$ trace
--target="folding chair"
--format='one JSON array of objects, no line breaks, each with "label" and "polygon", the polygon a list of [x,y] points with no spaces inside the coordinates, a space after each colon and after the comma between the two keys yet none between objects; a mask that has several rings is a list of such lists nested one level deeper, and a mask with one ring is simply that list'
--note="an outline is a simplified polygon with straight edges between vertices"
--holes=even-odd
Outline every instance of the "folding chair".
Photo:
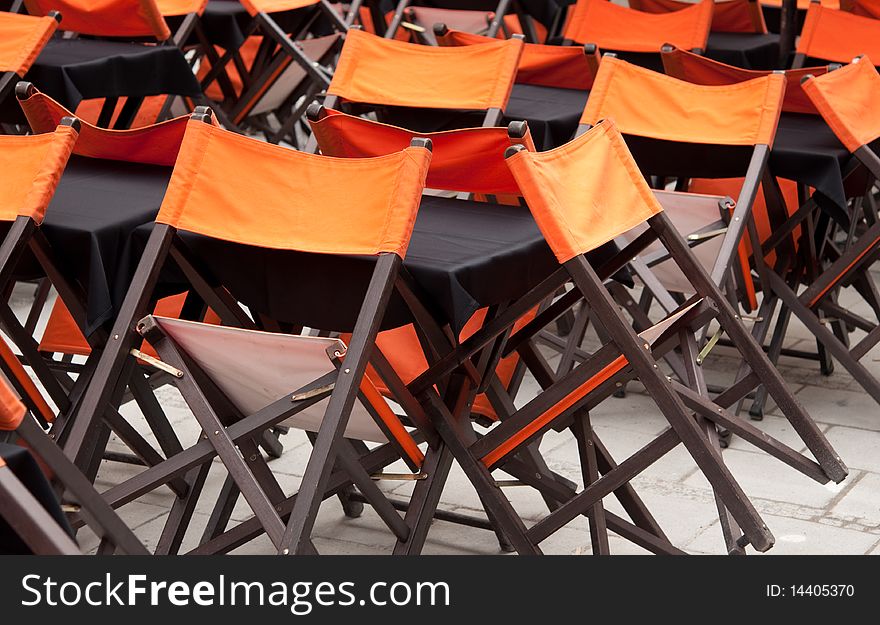
[{"label": "folding chair", "polygon": [[668,43],[684,49],[699,51],[705,51],[711,26],[715,3],[711,0],[703,0],[682,10],[666,13],[648,13],[621,6],[605,0],[578,0],[563,32],[565,40],[583,44],[593,43],[603,51],[616,52],[629,61],[659,70],[659,53],[662,45]]},{"label": "folding chair", "polygon": [[[394,122],[402,109],[430,110],[432,119],[426,120],[433,125],[440,118],[439,111],[470,111],[480,115],[482,126],[497,126],[501,120],[512,89],[523,44],[521,40],[494,41],[478,45],[455,47],[422,46],[381,38],[356,29],[348,32],[324,105],[336,109],[375,110],[380,119]],[[317,143],[311,138],[306,150],[314,151]]]},{"label": "folding chair", "polygon": [[26,74],[35,59],[52,36],[58,26],[59,14],[42,17],[33,17],[12,13],[0,12],[0,87],[0,122],[4,131],[10,131],[23,120],[15,100],[12,96],[16,82]]},{"label": "folding chair", "polygon": [[[420,210],[424,211],[437,204],[457,204],[465,209],[479,210],[482,202],[476,203],[473,198],[483,198],[518,205],[520,201],[518,188],[501,158],[504,149],[510,145],[506,130],[501,128],[474,128],[432,133],[417,133],[327,109],[316,104],[308,110],[309,120],[322,154],[337,157],[374,157],[398,151],[416,137],[429,138],[434,148],[426,184],[433,192],[423,196]],[[514,410],[513,403],[524,372],[519,356],[515,353],[500,360],[471,403],[470,418],[487,427],[505,418]],[[416,323],[379,333],[375,344],[402,383],[408,384],[425,372],[433,358],[423,351],[425,342]],[[484,308],[476,311],[458,335],[457,341],[464,341],[481,327],[493,311]],[[413,405],[399,399],[397,395],[405,392],[398,384],[392,389],[374,369],[369,374],[381,392],[402,405]],[[530,473],[541,472],[554,479],[534,444],[528,449],[525,461],[533,466]],[[515,330],[532,320],[537,312],[533,308],[513,324]],[[398,544],[398,552],[413,553],[422,546],[411,542]],[[534,149],[527,127],[518,141]],[[419,499],[422,491],[432,485],[419,483],[412,498]],[[436,191],[456,192],[458,198],[437,197]],[[559,501],[548,497],[546,501],[551,510],[558,507]],[[442,488],[442,478],[435,477],[434,488]],[[419,527],[416,534],[422,537],[426,527]],[[422,524],[431,521],[428,515],[420,518]],[[452,328],[444,328],[444,334],[454,335]]]},{"label": "folding chair", "polygon": [[[281,119],[281,124],[291,126],[303,115],[306,106],[317,94],[328,86],[333,72],[332,63],[344,35],[357,16],[360,1],[345,16],[326,0],[243,0],[243,5],[252,18],[244,33],[247,39],[240,49],[223,51],[221,55],[212,54],[208,57],[209,63],[199,76],[203,89],[210,90],[233,124],[241,124],[246,118],[277,111],[285,104],[292,104],[295,109]],[[291,128],[282,128],[280,136],[288,134]],[[300,100],[306,103],[299,108]]]},{"label": "folding chair", "polygon": [[[163,362],[177,372],[177,383],[203,429],[214,452],[220,457],[261,525],[281,553],[311,551],[310,533],[319,504],[337,478],[331,471],[338,460],[399,538],[405,539],[406,526],[374,484],[343,436],[371,430],[370,436],[384,435],[392,448],[385,447],[386,464],[400,457],[417,466],[421,461],[414,442],[371,386],[364,386],[364,373],[409,239],[430,158],[427,141],[382,159],[339,160],[304,154],[234,135],[211,125],[209,114],[191,119],[169,189],[114,330],[115,340],[103,353],[77,421],[90,426],[114,397],[105,391],[121,383],[119,373],[125,366],[130,346],[139,338],[134,326],[156,348]],[[255,323],[208,274],[211,259],[200,259],[196,268],[182,232],[228,243],[286,252],[295,264],[307,257],[319,263],[352,255],[369,264],[368,283],[350,286],[367,289],[360,311],[345,311],[344,329],[353,333],[347,348],[341,341],[256,332]],[[299,492],[289,503],[290,520],[286,527],[276,507],[283,498],[267,467],[257,462],[248,438],[239,441],[235,429],[257,419],[262,422],[257,433],[330,396],[329,403],[323,414]],[[240,330],[185,324],[154,316],[142,319],[161,270],[171,257],[226,324],[245,328]],[[294,356],[285,372],[302,377],[318,376],[310,385],[299,389],[296,382],[275,377],[281,386],[266,385],[255,395],[227,375],[241,366],[224,356],[222,363],[210,355],[218,339],[228,344],[262,344],[264,358]],[[243,162],[264,164],[255,168],[246,185],[215,183],[222,168],[237,167]],[[228,418],[248,411],[271,394],[277,400],[241,421]],[[351,419],[353,407],[361,394],[379,402]],[[273,174],[280,167],[298,173],[280,180]],[[260,206],[261,211],[239,211],[245,193],[247,207]],[[314,422],[293,421],[297,427],[313,427]],[[342,178],[351,186],[345,191],[336,183]],[[340,281],[351,274],[333,272]],[[193,470],[205,471],[210,462]],[[262,363],[250,362],[252,371]]]},{"label": "folding chair", "polygon": [[[773,539],[700,430],[690,411],[730,417],[720,404],[714,405],[660,374],[652,351],[661,353],[712,315],[748,341],[748,337],[729,305],[691,257],[687,247],[664,216],[612,123],[608,120],[567,145],[549,152],[529,153],[524,146],[508,150],[508,163],[544,236],[562,266],[551,278],[509,307],[410,385],[446,444],[486,502],[519,553],[540,554],[540,542],[580,514],[589,516],[594,553],[608,552],[608,528],[656,552],[678,553],[643,507],[632,504],[627,510],[634,524],[605,510],[601,499],[625,486],[633,477],[681,441],[686,445],[715,487],[721,490],[746,534],[739,542],[767,550]],[[460,419],[460,407],[474,391],[466,376],[456,378],[456,395],[443,402],[430,382],[443,371],[449,371],[504,333],[513,321],[538,298],[554,291],[560,280],[571,279],[596,308],[610,339],[593,357],[557,381],[550,379],[544,392],[478,440],[469,439]],[[693,300],[639,338],[620,314],[603,284],[583,254],[647,220],[652,232],[599,269],[604,274],[624,263],[644,243],[659,236],[707,296]],[[585,489],[577,494],[556,486],[552,480],[531,479],[530,484],[543,491],[567,491],[565,504],[527,529],[492,477],[491,471],[511,463],[513,454],[552,426],[573,428],[579,441]],[[603,476],[598,476],[600,444],[589,426],[588,408],[611,394],[622,373],[639,375],[673,427],[623,463],[603,466]],[[539,316],[509,338],[502,353],[518,350],[524,358],[534,359],[527,340],[519,340],[522,333],[533,336],[534,328],[544,322]],[[748,342],[747,356],[769,369],[756,343]],[[798,424],[814,436],[819,433],[804,414]],[[839,465],[832,455],[828,466],[840,477]],[[776,373],[771,371],[776,389],[784,388]],[[803,458],[797,462],[803,469],[812,464]]]},{"label": "folding chair", "polygon": [[[0,287],[6,292],[20,275],[45,277],[58,293],[54,313],[39,345],[33,337],[37,316],[32,314],[23,325],[4,301],[0,307],[3,327],[21,353],[23,362],[32,369],[58,410],[57,419],[43,415],[57,442],[66,442],[76,405],[108,336],[106,324],[112,319],[113,273],[124,251],[123,239],[139,224],[151,222],[158,210],[182,137],[187,117],[143,128],[111,132],[82,122],[73,153],[54,197],[47,197],[49,219],[75,204],[75,243],[64,237],[60,246],[50,244],[45,221],[19,218],[6,233],[0,270]],[[173,453],[180,445],[159,405],[152,397],[149,382],[158,384],[161,378],[145,363],[126,378],[133,391],[125,401],[137,400],[165,455]],[[20,84],[16,92],[32,130],[44,138],[70,112],[25,82]],[[149,465],[161,461],[163,456],[116,411],[102,416],[137,457],[126,460]],[[82,366],[67,359],[53,360],[55,354],[92,354]],[[102,449],[110,432],[101,424],[99,438],[90,442]],[[94,480],[101,454],[82,470]],[[16,168],[8,167],[3,172],[11,177],[10,186],[20,185]],[[91,201],[87,210],[76,204],[85,192]],[[185,491],[184,482],[173,482],[172,487],[179,495]],[[113,219],[101,219],[102,211],[116,208]],[[112,203],[126,197],[126,210]],[[69,321],[56,326],[54,318]],[[89,229],[97,222],[98,233]]]},{"label": "folding chair", "polygon": [[876,19],[880,18],[880,4],[873,0],[842,0],[840,3],[840,10],[849,12],[861,16]]},{"label": "folding chair", "polygon": [[[758,0],[716,0],[714,6],[711,27],[711,32],[752,33],[766,34],[767,30],[760,4]],[[674,0],[630,0],[629,7],[635,10],[651,13],[665,13],[677,11],[690,7],[691,3]]]},{"label": "folding chair", "polygon": [[438,45],[433,33],[433,24],[443,23],[454,29],[494,38],[498,37],[505,38],[518,33],[524,34],[527,41],[535,43],[545,40],[546,30],[526,13],[518,0],[482,0],[478,2],[455,0],[400,0],[383,35],[388,38],[400,38],[401,30],[407,31],[414,42]]},{"label": "folding chair", "polygon": [[810,3],[801,35],[797,42],[792,68],[804,67],[807,63],[818,64],[828,61],[846,63],[858,55],[867,55],[880,59],[880,24],[874,19],[825,7],[816,1]]},{"label": "folding chair", "polygon": [[201,95],[197,83],[181,51],[177,49],[172,33],[154,0],[114,0],[102,3],[97,10],[91,3],[80,0],[28,0],[24,3],[30,15],[47,15],[53,11],[63,11],[62,30],[77,36],[51,40],[34,65],[28,79],[39,84],[44,91],[65,102],[68,107],[76,109],[83,100],[104,98],[96,124],[105,127],[125,128],[130,127],[146,96],[177,95],[197,98]]},{"label": "folding chair", "polygon": [[[90,482],[72,463],[40,427],[19,398],[5,381],[0,380],[0,437],[10,438],[38,457],[53,479],[61,484],[67,509],[77,511],[101,540],[97,553],[108,554],[117,551],[131,555],[146,555],[147,551],[126,525],[95,490]],[[0,456],[0,497],[3,501],[0,515],[19,536],[28,549],[35,554],[77,554],[81,552],[73,539],[73,533],[57,504],[53,506],[48,492],[44,494],[45,501],[36,498],[4,463]],[[0,367],[30,404],[48,408],[39,392],[4,339],[0,338]]]},{"label": "folding chair", "polygon": [[[817,245],[808,242],[804,245],[805,237],[814,236],[810,210],[813,200],[800,201],[809,197],[809,189],[801,188],[792,181],[777,179],[784,198],[785,214],[775,205],[775,215],[765,202],[763,184],[759,190],[753,209],[757,235],[764,250],[764,265],[788,278],[798,266],[790,266],[795,256],[807,254],[810,259],[802,262],[818,269],[822,262],[812,254]],[[667,74],[679,79],[702,85],[723,85],[736,84],[764,76],[769,72],[751,71],[733,67],[681,50],[670,48],[663,50],[662,57]],[[825,75],[833,65],[785,70],[786,88],[782,108],[783,113],[818,116],[818,112],[801,87],[801,80],[808,75]],[[819,359],[824,373],[828,372],[828,358],[820,342],[818,355],[784,350],[783,344],[790,312],[783,305],[768,348],[769,358],[775,365],[780,355],[807,356]],[[765,290],[753,329],[753,336],[762,344],[766,338],[779,300],[771,290]],[[743,181],[739,179],[726,180],[695,180],[691,182],[691,191],[735,196]],[[759,419],[763,416],[764,394],[760,388],[749,410],[753,418]],[[747,236],[739,250],[741,264],[746,269],[754,246]],[[785,258],[777,258],[776,248],[781,248]],[[812,276],[806,275],[803,279],[810,280]]]},{"label": "folding chair", "polygon": [[[797,295],[797,283],[788,282],[775,273],[768,275],[770,288],[810,331],[876,401],[880,401],[880,384],[874,374],[861,362],[880,339],[880,330],[875,323],[837,304],[836,295],[845,288],[855,288],[868,303],[874,315],[880,314],[875,295],[876,287],[867,270],[877,257],[880,244],[880,226],[877,221],[873,187],[880,172],[880,163],[872,143],[880,134],[880,123],[874,111],[874,100],[880,92],[880,77],[868,58],[864,56],[856,62],[821,76],[805,78],[802,88],[834,132],[868,174],[864,201],[853,203],[852,226],[842,240],[831,241],[825,246],[833,254],[801,293]],[[856,342],[846,333],[832,332],[827,326],[827,318],[839,319],[849,327],[853,334],[863,331],[866,335]]]}]

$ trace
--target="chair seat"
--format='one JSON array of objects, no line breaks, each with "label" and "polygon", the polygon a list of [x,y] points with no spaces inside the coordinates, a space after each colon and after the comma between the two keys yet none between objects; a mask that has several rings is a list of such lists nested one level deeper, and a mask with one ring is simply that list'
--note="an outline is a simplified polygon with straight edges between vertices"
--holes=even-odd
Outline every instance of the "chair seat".
[{"label": "chair seat", "polygon": [[[162,317],[154,317],[160,327],[214,382],[244,414],[251,414],[336,369],[327,354],[328,349],[342,353],[346,352],[346,345],[340,339],[297,336],[217,326]],[[387,442],[387,437],[361,402],[355,402],[345,433],[346,438],[382,443]],[[325,399],[291,417],[283,425],[317,433],[329,400]]]}]

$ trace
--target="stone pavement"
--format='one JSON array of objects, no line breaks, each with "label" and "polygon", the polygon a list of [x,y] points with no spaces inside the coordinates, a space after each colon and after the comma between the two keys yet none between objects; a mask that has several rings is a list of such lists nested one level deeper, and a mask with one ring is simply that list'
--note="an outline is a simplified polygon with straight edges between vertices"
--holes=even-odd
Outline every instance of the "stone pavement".
[{"label": "stone pavement", "polygon": [[[880,554],[880,409],[839,365],[831,377],[822,377],[815,362],[783,358],[779,370],[852,471],[841,485],[820,485],[740,440],[733,440],[723,457],[777,539],[771,554]],[[695,555],[725,553],[711,489],[681,445],[634,480],[635,487],[675,545]],[[665,421],[639,384],[630,384],[625,398],[610,398],[590,414],[597,433],[619,462],[665,429]],[[388,554],[393,546],[391,535],[368,505],[359,519],[345,518],[335,497],[323,504],[314,535],[319,552],[331,554]],[[493,532],[434,521],[425,550],[426,554],[496,554],[500,552]],[[173,498],[167,489],[161,489],[123,507],[120,514],[149,548],[154,548]],[[286,450],[282,458],[269,463],[286,492],[295,492],[311,449],[303,433],[294,431],[282,438]],[[540,448],[553,469],[580,483],[576,444],[569,433],[549,433]],[[468,514],[482,514],[478,498],[461,471],[454,466],[440,504],[445,509]],[[541,545],[549,554],[589,554],[591,545],[585,519],[576,520]],[[200,431],[175,388],[166,387],[159,390],[160,399],[185,445],[193,443]],[[182,549],[196,545],[226,474],[216,461]],[[718,346],[705,365],[709,383],[733,378],[738,362],[727,349]],[[516,508],[531,522],[546,512],[541,499],[529,488],[504,489]],[[792,429],[771,403],[757,426],[786,443],[794,440]],[[139,468],[105,461],[96,484],[100,491],[137,472]],[[785,346],[814,350],[809,333],[794,320]],[[29,305],[33,288],[22,284],[13,295],[14,310],[23,315]],[[233,553],[272,554],[271,543],[263,537],[240,548]],[[638,554],[640,549],[612,534],[611,553]],[[405,499],[413,483],[381,482],[382,486]],[[520,405],[532,397],[538,386],[528,377],[516,401]],[[144,433],[148,431],[136,408],[126,407],[123,411]],[[880,350],[876,350],[862,362],[880,374]],[[247,505],[240,501],[233,515],[233,523],[249,517]],[[98,542],[85,530],[79,536],[84,547],[94,549]],[[610,510],[622,513],[611,497],[605,501]],[[112,441],[114,448],[122,452],[122,444]],[[855,312],[868,314],[854,305]]]}]

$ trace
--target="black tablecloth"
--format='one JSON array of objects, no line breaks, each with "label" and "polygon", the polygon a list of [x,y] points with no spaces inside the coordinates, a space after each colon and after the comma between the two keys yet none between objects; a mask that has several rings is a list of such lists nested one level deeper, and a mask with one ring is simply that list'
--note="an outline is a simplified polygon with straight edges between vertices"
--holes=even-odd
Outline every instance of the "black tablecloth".
[{"label": "black tablecloth", "polygon": [[542,151],[557,147],[572,139],[590,92],[519,84],[514,86],[506,111],[505,123],[516,120],[527,120],[537,149]]},{"label": "black tablecloth", "polygon": [[[28,450],[19,446],[0,442],[0,456],[18,479],[45,508],[53,518],[73,536],[72,532],[60,507],[57,498],[35,460]],[[12,530],[4,519],[0,516],[0,554],[30,554],[30,550]]]},{"label": "black tablecloth", "polygon": [[[526,208],[424,196],[404,264],[422,292],[425,303],[439,319],[460,330],[477,309],[519,297],[555,269],[558,265]],[[253,310],[280,321],[328,330],[350,331],[357,311],[363,299],[375,257],[334,257],[252,247],[221,241],[183,232],[182,238],[197,257],[205,260],[218,280],[240,301]],[[396,295],[389,305],[383,328],[395,327],[412,321],[404,302]],[[162,295],[180,292],[187,285],[182,275],[173,265],[161,275]],[[153,225],[143,225],[136,230],[131,247],[132,267],[146,243]]]},{"label": "black tablecloth", "polygon": [[[70,161],[44,219],[42,230],[48,240],[60,270],[71,280],[79,282],[87,293],[88,334],[114,318],[116,307],[124,297],[133,268],[121,263],[130,258],[128,244],[131,233],[137,226],[154,221],[170,176],[170,168],[73,157]],[[27,257],[20,262],[18,278],[32,278],[39,275],[39,268],[33,259]]]},{"label": "black tablecloth", "polygon": [[25,78],[42,91],[73,111],[83,99],[130,96],[137,97],[166,94],[196,96],[201,93],[198,83],[181,51],[172,45],[152,46],[133,43],[80,39],[52,39],[40,54]]},{"label": "black tablecloth", "polygon": [[719,33],[713,32],[709,35],[706,52],[706,57],[731,65],[747,69],[762,70],[777,69],[779,60],[779,34]]},{"label": "black tablecloth", "polygon": [[849,151],[841,144],[822,118],[817,116],[785,113],[781,117],[770,159],[770,168],[774,175],[806,184],[816,189],[815,198],[821,207],[836,217],[846,214],[846,194],[843,177],[845,168],[851,157]]}]

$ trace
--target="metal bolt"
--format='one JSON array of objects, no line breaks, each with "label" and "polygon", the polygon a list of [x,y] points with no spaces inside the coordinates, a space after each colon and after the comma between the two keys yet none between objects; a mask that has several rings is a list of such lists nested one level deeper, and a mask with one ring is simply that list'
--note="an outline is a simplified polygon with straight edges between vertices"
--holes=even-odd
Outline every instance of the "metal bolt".
[{"label": "metal bolt", "polygon": [[650,347],[648,343],[644,343],[643,346],[646,350],[650,349]]},{"label": "metal bolt", "polygon": [[282,554],[285,555],[289,555],[289,549],[286,548],[282,550]]},{"label": "metal bolt", "polygon": [[351,373],[349,368],[345,368],[347,369],[344,369],[344,373],[347,374]]},{"label": "metal bolt", "polygon": [[536,479],[542,479],[542,474],[540,473],[536,473]]},{"label": "metal bolt", "polygon": [[115,339],[113,340],[117,340],[119,339],[119,335],[118,334],[114,334],[113,338]]},{"label": "metal bolt", "polygon": [[252,462],[256,461],[258,455],[254,454],[250,456],[249,460]]},{"label": "metal bolt", "polygon": [[217,435],[219,435],[219,430],[215,430],[214,433],[215,437]]},{"label": "metal bolt", "polygon": [[615,385],[615,387],[619,388],[622,387],[622,383],[620,382],[616,382]]}]

